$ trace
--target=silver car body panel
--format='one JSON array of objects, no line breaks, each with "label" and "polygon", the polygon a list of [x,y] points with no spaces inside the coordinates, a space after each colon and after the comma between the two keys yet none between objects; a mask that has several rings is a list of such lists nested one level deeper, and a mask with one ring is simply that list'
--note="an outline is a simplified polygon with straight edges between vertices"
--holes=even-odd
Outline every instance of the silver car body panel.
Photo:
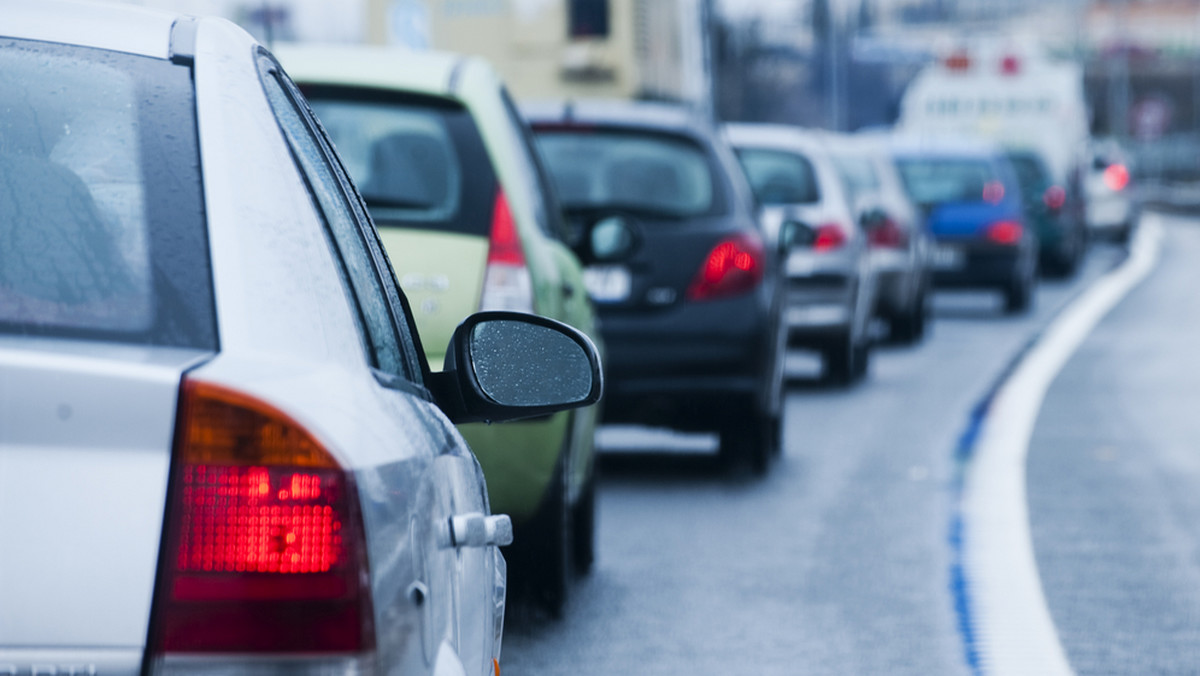
[{"label": "silver car body panel", "polygon": [[[0,336],[0,534],[0,609],[0,672],[14,664],[19,671],[36,664],[102,664],[117,673],[139,669],[146,635],[158,552],[180,374],[209,355],[201,351]],[[114,651],[57,654],[58,647],[80,648],[101,645]],[[18,654],[10,649],[15,646],[34,648]]]}]

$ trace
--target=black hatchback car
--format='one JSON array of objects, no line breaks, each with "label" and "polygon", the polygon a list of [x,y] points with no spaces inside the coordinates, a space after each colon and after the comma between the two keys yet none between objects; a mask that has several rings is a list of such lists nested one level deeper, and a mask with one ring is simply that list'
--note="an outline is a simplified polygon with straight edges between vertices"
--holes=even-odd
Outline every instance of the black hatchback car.
[{"label": "black hatchback car", "polygon": [[757,472],[765,472],[772,452],[778,450],[785,342],[780,320],[780,288],[777,282],[778,244],[765,239],[759,227],[753,197],[735,157],[710,124],[680,107],[649,103],[591,102],[541,105],[525,109],[556,187],[578,252],[586,266],[585,281],[597,308],[601,334],[607,346],[605,421],[719,433],[722,459],[748,462]]}]

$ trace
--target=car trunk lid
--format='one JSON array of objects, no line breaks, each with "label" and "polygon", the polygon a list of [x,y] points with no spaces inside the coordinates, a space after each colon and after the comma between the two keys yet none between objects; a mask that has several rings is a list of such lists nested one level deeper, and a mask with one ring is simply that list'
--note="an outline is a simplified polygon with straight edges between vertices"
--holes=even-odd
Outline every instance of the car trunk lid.
[{"label": "car trunk lid", "polygon": [[200,350],[159,348],[0,336],[0,581],[0,671],[12,664],[20,674],[50,665],[44,673],[120,673],[139,669],[146,638],[158,559],[181,374],[211,354]]}]

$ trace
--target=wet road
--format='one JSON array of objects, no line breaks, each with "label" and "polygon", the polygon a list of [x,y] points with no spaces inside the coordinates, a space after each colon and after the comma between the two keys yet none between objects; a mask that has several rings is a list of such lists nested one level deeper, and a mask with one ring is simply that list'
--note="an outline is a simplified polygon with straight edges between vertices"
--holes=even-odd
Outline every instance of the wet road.
[{"label": "wet road", "polygon": [[[914,348],[878,348],[867,382],[850,389],[829,389],[815,381],[817,361],[801,352],[791,356],[783,455],[765,479],[722,474],[703,449],[710,441],[606,430],[604,463],[598,506],[598,559],[593,573],[576,584],[564,619],[550,621],[518,603],[510,607],[502,664],[505,674],[971,674],[956,605],[960,595],[951,583],[953,555],[950,533],[958,471],[954,453],[973,410],[1014,359],[1066,303],[1124,257],[1115,245],[1095,246],[1084,270],[1070,282],[1050,281],[1040,287],[1034,312],[1024,317],[1005,317],[992,294],[939,294],[935,300],[936,321],[928,341]],[[1050,390],[1029,450],[1029,487],[1034,539],[1052,613],[1067,653],[1079,673],[1149,673],[1130,665],[1149,663],[1176,674],[1200,643],[1200,564],[1196,534],[1200,507],[1200,457],[1187,443],[1197,438],[1200,365],[1173,368],[1200,344],[1200,312],[1190,261],[1200,260],[1200,230],[1169,223],[1161,268],[1096,329]],[[1183,321],[1194,330],[1185,334],[1161,330]]]}]

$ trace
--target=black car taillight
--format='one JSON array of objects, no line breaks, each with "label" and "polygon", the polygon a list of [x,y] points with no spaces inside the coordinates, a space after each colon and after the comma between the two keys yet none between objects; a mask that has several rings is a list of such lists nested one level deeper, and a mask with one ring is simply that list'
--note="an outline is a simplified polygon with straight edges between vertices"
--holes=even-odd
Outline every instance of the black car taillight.
[{"label": "black car taillight", "polygon": [[160,664],[174,656],[220,655],[224,664],[238,654],[285,656],[296,654],[361,656],[374,650],[375,640],[364,532],[353,477],[313,435],[291,417],[259,399],[213,384],[186,379],[183,385],[159,584],[156,593],[150,657]]},{"label": "black car taillight", "polygon": [[764,274],[764,251],[761,239],[751,233],[740,233],[722,241],[711,250],[687,290],[687,299],[695,301],[710,300],[745,293],[753,289],[762,281]]}]

